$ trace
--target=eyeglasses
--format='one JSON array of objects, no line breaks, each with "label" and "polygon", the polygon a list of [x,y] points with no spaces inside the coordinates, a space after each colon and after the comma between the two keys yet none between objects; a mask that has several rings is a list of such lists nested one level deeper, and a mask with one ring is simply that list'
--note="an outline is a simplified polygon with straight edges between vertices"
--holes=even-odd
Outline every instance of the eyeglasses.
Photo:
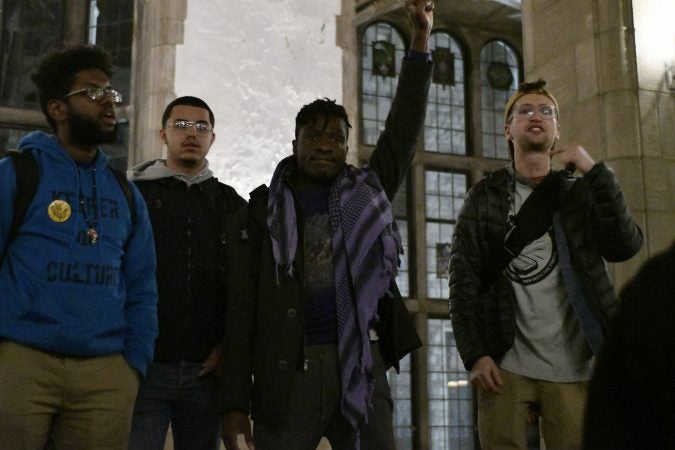
[{"label": "eyeglasses", "polygon": [[118,104],[122,103],[122,95],[116,90],[110,87],[96,87],[90,86],[85,88],[69,93],[62,97],[64,99],[71,96],[79,94],[85,93],[90,100],[95,101],[100,101],[106,97],[110,97],[113,103]]},{"label": "eyeglasses", "polygon": [[211,133],[213,129],[207,122],[201,121],[196,122],[179,119],[168,125],[168,127],[174,128],[180,131],[187,131],[193,128],[195,132],[199,134],[206,134]]},{"label": "eyeglasses", "polygon": [[551,120],[557,117],[557,112],[555,106],[551,105],[541,105],[537,106],[529,105],[522,105],[515,109],[512,116],[521,119],[526,119],[528,120],[532,118],[537,111],[540,117],[545,120]]}]

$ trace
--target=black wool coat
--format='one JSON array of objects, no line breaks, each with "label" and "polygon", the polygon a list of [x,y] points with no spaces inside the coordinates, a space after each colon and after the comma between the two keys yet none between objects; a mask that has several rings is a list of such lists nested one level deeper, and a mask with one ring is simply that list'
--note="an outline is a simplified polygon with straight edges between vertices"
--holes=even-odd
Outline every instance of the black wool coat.
[{"label": "black wool coat", "polygon": [[[249,284],[251,297],[235,299],[227,307],[225,334],[226,363],[224,367],[224,378],[221,410],[239,410],[252,413],[253,420],[280,423],[286,418],[289,394],[295,376],[304,368],[304,302],[302,288],[302,251],[298,250],[294,264],[297,275],[292,277],[277,276],[267,224],[268,187],[262,186],[251,194],[249,213],[250,270],[240,277]],[[432,63],[404,59],[397,90],[384,130],[371,157],[369,170],[376,172],[384,189],[391,201],[401,184],[414,156],[416,140],[423,126],[427,95],[430,83]],[[387,296],[379,301],[379,344],[387,366],[397,366],[398,362],[406,353],[422,345],[396,286],[392,283],[393,298]],[[300,241],[298,249],[303,247]]]}]

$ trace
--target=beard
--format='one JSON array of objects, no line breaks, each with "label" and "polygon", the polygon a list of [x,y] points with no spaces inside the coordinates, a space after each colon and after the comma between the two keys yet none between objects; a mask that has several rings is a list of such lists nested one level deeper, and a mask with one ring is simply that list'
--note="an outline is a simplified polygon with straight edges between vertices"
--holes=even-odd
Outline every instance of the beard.
[{"label": "beard", "polygon": [[522,149],[534,153],[548,153],[554,148],[556,143],[556,139],[552,138],[540,139],[535,139],[523,138],[519,143]]},{"label": "beard", "polygon": [[104,131],[96,120],[79,114],[69,109],[68,116],[68,125],[70,138],[73,144],[90,147],[94,147],[100,144],[113,143],[117,141],[117,135],[118,125],[117,123],[111,131]]},{"label": "beard", "polygon": [[543,143],[531,143],[527,146],[527,150],[533,152],[546,153],[550,152],[555,144],[555,142],[551,143],[552,142],[545,142]]}]

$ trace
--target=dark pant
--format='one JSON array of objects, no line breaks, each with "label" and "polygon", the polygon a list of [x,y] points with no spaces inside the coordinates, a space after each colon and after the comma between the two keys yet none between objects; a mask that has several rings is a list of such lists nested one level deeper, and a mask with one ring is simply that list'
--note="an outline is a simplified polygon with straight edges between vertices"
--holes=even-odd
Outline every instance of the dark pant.
[{"label": "dark pant", "polygon": [[134,410],[129,450],[163,450],[169,425],[172,430],[174,450],[214,450],[219,448],[221,418],[212,405],[217,391],[217,378],[210,376],[199,379],[198,374],[201,369],[201,363],[180,362],[182,363],[153,363],[150,367],[146,379],[141,383]]},{"label": "dark pant", "polygon": [[[273,424],[261,422],[254,422],[254,439],[257,450],[287,449],[302,450],[315,450],[323,435],[327,438],[333,450],[353,450],[355,446],[355,432],[341,414],[340,407],[341,392],[337,358],[337,350],[335,345],[309,345],[307,349],[308,368],[306,372],[297,374],[290,394],[287,422],[280,424]],[[360,431],[360,449],[365,450],[386,450],[395,448],[392,424],[392,410],[393,406],[384,366],[377,343],[373,343],[372,348],[373,354],[375,387],[372,400],[373,409],[368,411],[368,422]]]}]

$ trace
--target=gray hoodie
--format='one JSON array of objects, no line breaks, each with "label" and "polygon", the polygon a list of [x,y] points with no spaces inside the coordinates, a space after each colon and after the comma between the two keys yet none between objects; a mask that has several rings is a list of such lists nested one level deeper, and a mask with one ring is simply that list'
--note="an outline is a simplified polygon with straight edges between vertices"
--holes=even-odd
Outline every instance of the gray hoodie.
[{"label": "gray hoodie", "polygon": [[205,160],[204,166],[197,174],[190,176],[178,172],[167,167],[165,159],[156,159],[138,164],[127,171],[127,178],[131,181],[148,181],[172,177],[180,180],[184,182],[189,186],[200,183],[208,179],[213,177],[213,173],[209,168],[208,160]]}]

